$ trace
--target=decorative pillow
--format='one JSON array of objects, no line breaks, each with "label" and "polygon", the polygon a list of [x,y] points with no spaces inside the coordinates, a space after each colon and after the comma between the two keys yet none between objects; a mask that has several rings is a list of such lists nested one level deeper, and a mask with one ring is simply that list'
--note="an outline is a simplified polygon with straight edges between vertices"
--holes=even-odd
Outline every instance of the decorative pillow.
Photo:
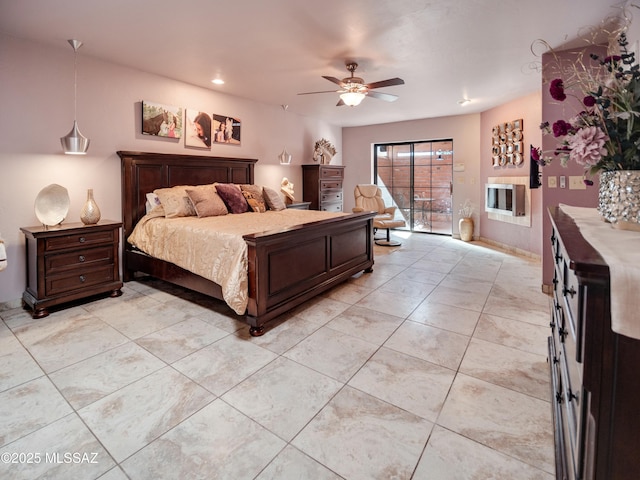
[{"label": "decorative pillow", "polygon": [[235,184],[228,184],[216,183],[215,186],[218,193],[226,205],[230,213],[236,214],[248,212],[249,206],[239,186]]},{"label": "decorative pillow", "polygon": [[159,198],[157,194],[153,193],[147,193],[146,196],[146,200],[147,198],[145,205],[146,213],[148,213],[156,207],[160,205],[161,205],[160,199]]},{"label": "decorative pillow", "polygon": [[191,188],[187,188],[186,192],[194,207],[198,217],[200,218],[214,216],[226,215],[228,211],[226,206],[222,199],[218,194],[214,185],[202,185]]},{"label": "decorative pillow", "polygon": [[171,218],[189,216],[195,216],[196,212],[186,192],[186,188],[194,188],[190,186],[174,186],[176,187],[158,189],[154,190],[165,210],[165,218]]},{"label": "decorative pillow", "polygon": [[262,187],[255,185],[244,184],[246,185],[240,185],[242,193],[250,207],[254,212],[262,213],[266,211],[266,206],[262,191]]},{"label": "decorative pillow", "polygon": [[265,186],[263,189],[263,194],[266,203],[269,209],[276,211],[285,210],[286,206],[284,202],[278,192],[270,188]]}]

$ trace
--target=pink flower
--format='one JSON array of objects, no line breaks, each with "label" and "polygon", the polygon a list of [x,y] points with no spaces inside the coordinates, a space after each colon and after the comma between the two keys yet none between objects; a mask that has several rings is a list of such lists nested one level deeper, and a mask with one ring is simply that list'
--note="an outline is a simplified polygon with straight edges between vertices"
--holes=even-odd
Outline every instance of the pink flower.
[{"label": "pink flower", "polygon": [[569,155],[571,160],[573,160],[579,164],[590,167],[596,165],[607,152],[604,146],[608,138],[600,128],[594,126],[590,126],[579,129],[573,136],[568,138],[568,146],[571,150]]},{"label": "pink flower", "polygon": [[554,79],[551,83],[549,89],[551,96],[554,100],[560,101],[564,101],[566,99],[566,95],[564,92],[564,85],[562,79]]}]

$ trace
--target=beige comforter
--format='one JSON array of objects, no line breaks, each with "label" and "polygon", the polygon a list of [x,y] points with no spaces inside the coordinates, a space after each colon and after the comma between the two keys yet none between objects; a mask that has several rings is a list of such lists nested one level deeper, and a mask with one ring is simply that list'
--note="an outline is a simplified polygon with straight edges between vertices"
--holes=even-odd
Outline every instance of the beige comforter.
[{"label": "beige comforter", "polygon": [[264,213],[251,212],[204,218],[193,217],[165,218],[163,210],[160,206],[143,217],[137,224],[127,241],[142,251],[152,256],[175,264],[187,270],[210,280],[220,285],[225,302],[238,314],[245,314],[248,302],[247,246],[242,235],[272,231],[343,215],[345,214],[308,210],[288,209],[281,211],[268,211]]}]

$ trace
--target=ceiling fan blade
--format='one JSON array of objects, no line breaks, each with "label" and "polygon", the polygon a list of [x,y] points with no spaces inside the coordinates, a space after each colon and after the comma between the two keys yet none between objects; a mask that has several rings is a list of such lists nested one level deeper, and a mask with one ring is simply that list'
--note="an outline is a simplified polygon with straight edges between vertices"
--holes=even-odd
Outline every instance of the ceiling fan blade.
[{"label": "ceiling fan blade", "polygon": [[396,95],[394,95],[386,93],[370,91],[367,94],[367,96],[382,100],[389,102],[391,102],[396,101],[399,97]]},{"label": "ceiling fan blade", "polygon": [[306,92],[296,94],[298,95],[308,95],[313,94],[330,93],[337,93],[341,92],[340,90],[336,91],[337,90],[326,90],[328,91],[324,91]]},{"label": "ceiling fan blade", "polygon": [[341,80],[331,76],[321,76],[324,78],[329,81],[334,83],[340,86],[340,87],[344,87],[344,83]]},{"label": "ceiling fan blade", "polygon": [[372,89],[385,87],[399,85],[403,85],[405,82],[401,79],[396,77],[396,78],[389,79],[381,81],[371,83],[366,85],[369,89]]}]

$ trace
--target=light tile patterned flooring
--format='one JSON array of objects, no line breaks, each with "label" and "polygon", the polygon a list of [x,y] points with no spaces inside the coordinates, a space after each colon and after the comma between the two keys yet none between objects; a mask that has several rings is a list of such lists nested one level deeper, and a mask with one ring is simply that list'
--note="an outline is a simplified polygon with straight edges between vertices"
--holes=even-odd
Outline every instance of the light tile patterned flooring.
[{"label": "light tile patterned flooring", "polygon": [[476,242],[466,243],[447,237],[417,234],[406,237],[401,248],[376,247],[374,273],[360,275],[292,311],[261,338],[250,338],[247,327],[221,303],[150,279],[126,283],[123,297],[101,299],[33,320],[22,308],[0,311],[0,476],[4,479],[258,479],[416,479],[552,479],[554,470],[552,427],[546,347],[550,299],[540,292],[541,267],[538,261],[519,257]]}]

